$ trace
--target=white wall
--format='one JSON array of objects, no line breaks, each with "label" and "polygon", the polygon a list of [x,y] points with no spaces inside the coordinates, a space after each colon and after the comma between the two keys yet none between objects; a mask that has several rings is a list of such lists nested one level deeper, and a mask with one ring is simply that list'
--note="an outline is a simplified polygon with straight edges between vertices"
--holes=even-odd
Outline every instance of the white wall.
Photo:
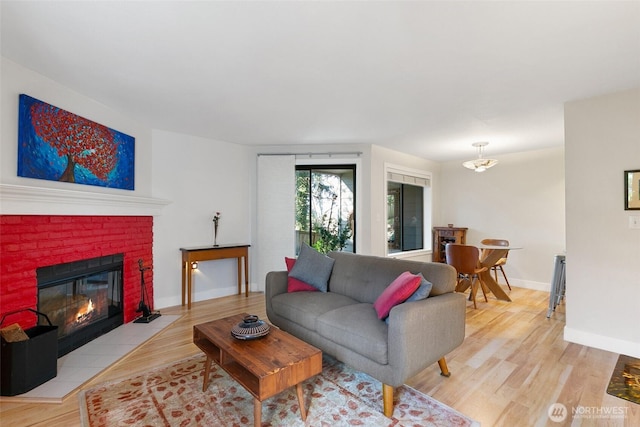
[{"label": "white wall", "polygon": [[579,101],[570,102],[565,105],[567,235],[567,315],[565,333],[566,340],[640,358],[640,321],[640,229],[630,229],[628,225],[629,217],[640,212],[623,210],[623,171],[640,169],[640,89],[627,91]]},{"label": "white wall", "polygon": [[440,177],[441,211],[441,226],[451,223],[458,227],[468,227],[467,244],[478,245],[483,238],[505,238],[513,245],[520,246],[524,249],[510,251],[508,262],[504,268],[511,285],[549,291],[553,270],[554,255],[565,251],[564,157],[562,148],[556,148],[498,156],[499,164],[481,174],[464,168],[459,161],[443,163]]},{"label": "white wall", "polygon": [[[155,303],[158,308],[181,304],[181,247],[192,247],[213,245],[213,214],[221,211],[217,244],[243,243],[252,244],[252,218],[253,212],[252,187],[255,181],[255,161],[251,149],[245,146],[164,131],[153,130],[153,196],[173,201],[154,220],[154,281]],[[236,278],[237,270],[235,259],[201,262],[194,274],[194,291],[192,302],[232,294],[237,292]],[[249,248],[250,265],[254,267],[256,253]],[[253,288],[256,283],[251,268],[250,277]]]},{"label": "white wall", "polygon": [[[95,101],[69,89],[45,77],[2,57],[1,59],[0,100],[0,182],[5,184],[84,191],[94,193],[121,194],[133,196],[149,196],[151,192],[151,129]],[[25,94],[134,137],[135,141],[135,190],[131,191],[20,177],[17,176],[17,161],[18,109],[20,94]]]}]

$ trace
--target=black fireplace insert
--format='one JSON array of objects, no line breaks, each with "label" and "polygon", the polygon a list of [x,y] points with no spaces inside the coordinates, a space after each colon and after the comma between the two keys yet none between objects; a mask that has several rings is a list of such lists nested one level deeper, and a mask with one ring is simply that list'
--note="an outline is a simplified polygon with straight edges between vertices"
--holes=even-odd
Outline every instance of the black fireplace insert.
[{"label": "black fireplace insert", "polygon": [[123,253],[39,268],[36,270],[38,285],[38,311],[46,314],[54,325],[58,326],[58,358],[106,333],[124,323],[123,302]]}]

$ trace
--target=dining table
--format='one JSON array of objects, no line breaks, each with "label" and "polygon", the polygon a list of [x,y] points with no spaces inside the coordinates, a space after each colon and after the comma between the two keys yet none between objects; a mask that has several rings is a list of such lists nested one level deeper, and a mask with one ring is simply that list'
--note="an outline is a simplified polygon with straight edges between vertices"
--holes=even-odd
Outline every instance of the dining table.
[{"label": "dining table", "polygon": [[485,271],[480,272],[479,275],[481,282],[497,299],[510,302],[511,300],[507,293],[503,289],[494,279],[491,273],[491,268],[499,259],[506,257],[510,250],[515,250],[522,249],[522,247],[514,246],[485,245],[481,244],[477,246],[480,250],[481,248],[479,263],[480,268],[486,267]]}]

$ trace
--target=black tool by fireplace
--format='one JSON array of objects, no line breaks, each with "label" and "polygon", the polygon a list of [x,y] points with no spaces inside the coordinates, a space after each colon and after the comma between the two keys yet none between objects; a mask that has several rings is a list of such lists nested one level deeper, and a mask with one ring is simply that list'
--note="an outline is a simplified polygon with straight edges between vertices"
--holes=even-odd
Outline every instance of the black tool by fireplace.
[{"label": "black tool by fireplace", "polygon": [[124,320],[123,305],[123,253],[39,268],[36,270],[38,283],[38,311],[46,314],[53,324],[58,326],[58,358],[123,324]]},{"label": "black tool by fireplace", "polygon": [[141,313],[141,316],[135,319],[133,323],[149,323],[162,315],[158,312],[152,312],[152,310],[147,303],[148,297],[145,283],[144,278],[144,272],[151,269],[151,267],[144,267],[142,259],[139,259],[138,262],[141,278],[141,292],[140,301],[136,312]]}]

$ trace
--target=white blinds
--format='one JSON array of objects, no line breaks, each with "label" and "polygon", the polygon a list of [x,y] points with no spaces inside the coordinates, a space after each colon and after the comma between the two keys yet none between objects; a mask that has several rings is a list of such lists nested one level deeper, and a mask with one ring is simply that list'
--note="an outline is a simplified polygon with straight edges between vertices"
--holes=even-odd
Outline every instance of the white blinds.
[{"label": "white blinds", "polygon": [[402,183],[425,187],[430,187],[430,179],[423,177],[419,177],[407,174],[403,174],[394,172],[387,172],[387,180]]},{"label": "white blinds", "polygon": [[264,289],[265,277],[269,271],[286,270],[284,256],[295,256],[295,156],[291,155],[277,156],[270,155],[268,156],[258,156],[257,215],[257,238],[256,257],[258,261],[257,280],[260,290]]}]

